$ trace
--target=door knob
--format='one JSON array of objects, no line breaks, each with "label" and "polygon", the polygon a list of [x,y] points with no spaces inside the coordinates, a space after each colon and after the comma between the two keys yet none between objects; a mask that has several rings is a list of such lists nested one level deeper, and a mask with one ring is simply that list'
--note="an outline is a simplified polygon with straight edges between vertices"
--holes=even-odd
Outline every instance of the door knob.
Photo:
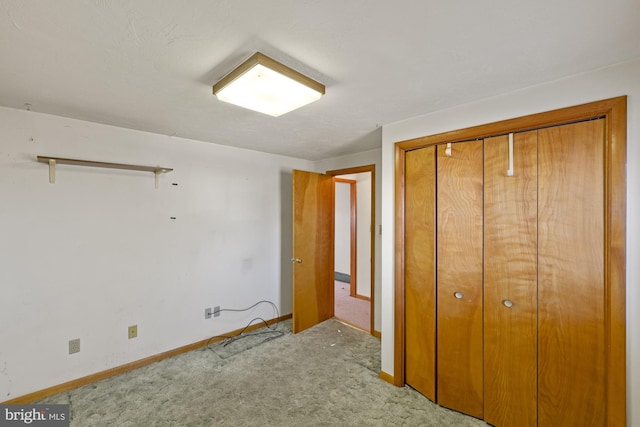
[{"label": "door knob", "polygon": [[512,301],[507,299],[508,300],[504,300],[503,303],[505,307],[510,308],[513,306],[513,302]]},{"label": "door knob", "polygon": [[461,292],[455,292],[454,295],[454,297],[458,299],[462,299],[463,295]]},{"label": "door knob", "polygon": [[291,258],[291,262],[294,263],[302,263],[302,259],[298,258]]}]

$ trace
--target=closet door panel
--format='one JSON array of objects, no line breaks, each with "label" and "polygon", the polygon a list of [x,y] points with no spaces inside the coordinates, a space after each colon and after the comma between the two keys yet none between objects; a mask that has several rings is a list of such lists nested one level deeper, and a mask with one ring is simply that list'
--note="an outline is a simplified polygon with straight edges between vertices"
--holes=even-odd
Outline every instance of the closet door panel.
[{"label": "closet door panel", "polygon": [[405,158],[405,335],[405,379],[408,384],[430,399],[435,401],[436,359],[436,329],[435,251],[435,181],[436,177],[435,154],[435,147],[428,147],[406,153]]},{"label": "closet door panel", "polygon": [[514,134],[513,152],[514,176],[506,176],[509,165],[509,136],[501,136],[485,140],[484,173],[484,418],[488,423],[498,426],[537,426],[537,415],[537,131]]},{"label": "closet door panel", "polygon": [[451,156],[445,156],[446,146],[438,146],[437,151],[437,372],[437,398],[439,404],[479,418],[483,417],[483,339],[482,332],[483,242],[483,141],[453,143]]},{"label": "closet door panel", "polygon": [[538,366],[539,396],[538,416],[540,426],[575,426],[579,425],[604,426],[606,418],[605,338],[604,239],[604,119],[539,130],[539,320]]}]

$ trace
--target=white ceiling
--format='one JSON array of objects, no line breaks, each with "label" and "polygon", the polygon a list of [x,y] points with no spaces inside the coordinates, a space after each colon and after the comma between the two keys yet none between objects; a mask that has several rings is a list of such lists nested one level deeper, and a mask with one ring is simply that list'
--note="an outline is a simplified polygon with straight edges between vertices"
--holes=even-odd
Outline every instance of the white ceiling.
[{"label": "white ceiling", "polygon": [[[22,109],[27,102],[35,111],[313,160],[381,147],[381,125],[616,63],[640,57],[640,0],[421,0],[215,0],[0,0],[0,105]],[[326,95],[319,101],[277,119],[217,101],[210,86],[257,50],[326,84]]]}]

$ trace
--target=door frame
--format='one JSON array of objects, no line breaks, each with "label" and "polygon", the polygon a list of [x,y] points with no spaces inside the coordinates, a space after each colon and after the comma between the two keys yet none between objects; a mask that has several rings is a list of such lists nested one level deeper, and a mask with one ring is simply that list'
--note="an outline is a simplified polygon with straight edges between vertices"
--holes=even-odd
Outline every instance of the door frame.
[{"label": "door frame", "polygon": [[371,174],[371,226],[370,269],[370,334],[380,337],[379,335],[375,330],[375,245],[375,205],[375,194],[376,190],[375,179],[375,164],[367,165],[342,169],[325,171],[325,174],[334,177],[340,175],[354,174],[368,172]]},{"label": "door frame", "polygon": [[605,235],[605,267],[604,275],[605,297],[605,336],[607,384],[607,394],[606,398],[608,425],[626,425],[626,158],[627,96],[623,96],[536,114],[398,142],[395,145],[395,202],[394,321],[394,370],[393,383],[397,386],[405,385],[405,286],[404,275],[405,153],[411,150],[451,142],[458,142],[559,125],[601,117],[605,119]]}]

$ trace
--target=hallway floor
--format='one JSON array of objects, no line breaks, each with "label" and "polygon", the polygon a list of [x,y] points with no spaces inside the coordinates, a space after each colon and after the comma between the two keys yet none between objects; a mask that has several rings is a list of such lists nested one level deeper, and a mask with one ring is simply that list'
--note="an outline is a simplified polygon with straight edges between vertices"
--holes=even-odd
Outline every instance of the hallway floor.
[{"label": "hallway floor", "polygon": [[350,296],[350,284],[338,281],[335,281],[335,317],[340,320],[361,329],[370,333],[370,301]]}]

